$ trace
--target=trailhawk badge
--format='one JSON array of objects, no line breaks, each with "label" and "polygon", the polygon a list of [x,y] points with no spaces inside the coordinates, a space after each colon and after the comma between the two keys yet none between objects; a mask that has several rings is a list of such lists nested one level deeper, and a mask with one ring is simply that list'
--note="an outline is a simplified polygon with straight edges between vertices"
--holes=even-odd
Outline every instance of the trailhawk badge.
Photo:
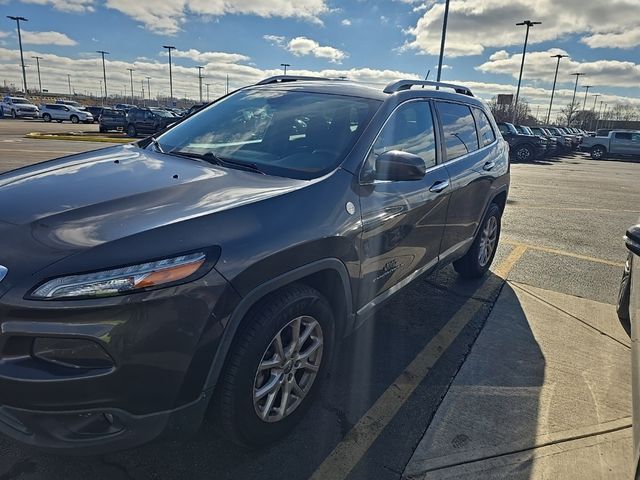
[{"label": "trailhawk badge", "polygon": [[8,271],[9,270],[5,267],[1,265],[0,266],[0,281],[2,281],[6,275]]}]

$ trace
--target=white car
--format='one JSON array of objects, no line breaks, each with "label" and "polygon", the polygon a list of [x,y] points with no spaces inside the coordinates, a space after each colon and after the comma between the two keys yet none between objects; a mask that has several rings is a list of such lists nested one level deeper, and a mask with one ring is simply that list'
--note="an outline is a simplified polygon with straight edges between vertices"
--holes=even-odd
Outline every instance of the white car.
[{"label": "white car", "polygon": [[4,117],[4,115],[8,114],[13,118],[25,117],[36,118],[40,117],[38,107],[25,98],[21,97],[17,97],[5,96],[0,104],[0,118]]},{"label": "white car", "polygon": [[40,110],[42,118],[45,122],[49,122],[53,120],[60,122],[65,121],[70,121],[75,124],[80,122],[87,123],[93,123],[93,116],[87,111],[80,110],[72,106],[61,104],[44,104],[40,106]]}]

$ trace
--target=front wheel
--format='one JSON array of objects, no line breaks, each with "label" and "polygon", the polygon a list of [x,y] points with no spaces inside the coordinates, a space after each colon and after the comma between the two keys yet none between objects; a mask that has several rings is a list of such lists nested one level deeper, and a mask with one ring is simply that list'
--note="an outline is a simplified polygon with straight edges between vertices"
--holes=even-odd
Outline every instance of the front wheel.
[{"label": "front wheel", "polygon": [[594,159],[601,159],[605,156],[606,150],[601,146],[596,146],[592,148],[591,153],[591,158]]},{"label": "front wheel", "polygon": [[232,349],[220,386],[216,414],[221,416],[224,429],[233,441],[241,445],[259,446],[270,443],[282,437],[296,425],[312,402],[320,387],[328,365],[332,343],[334,322],[331,307],[325,298],[317,291],[305,285],[293,284],[271,295],[254,308],[244,322],[245,328]]},{"label": "front wheel", "polygon": [[531,146],[527,145],[523,145],[516,147],[515,156],[518,161],[526,161],[533,160],[534,152]]},{"label": "front wheel", "polygon": [[77,124],[79,123],[79,119],[78,116],[74,115],[73,114],[70,118],[70,119],[73,124]]},{"label": "front wheel", "polygon": [[13,119],[17,119],[17,113],[16,111],[12,109],[11,112],[11,116]]},{"label": "front wheel", "polygon": [[127,128],[127,135],[130,137],[136,137],[137,133],[136,127],[132,124],[130,124]]},{"label": "front wheel", "polygon": [[479,231],[472,245],[466,255],[453,263],[454,268],[458,274],[465,278],[478,278],[483,276],[489,268],[492,262],[496,252],[499,240],[501,227],[501,217],[502,213],[500,208],[497,204],[492,203],[484,218]]}]

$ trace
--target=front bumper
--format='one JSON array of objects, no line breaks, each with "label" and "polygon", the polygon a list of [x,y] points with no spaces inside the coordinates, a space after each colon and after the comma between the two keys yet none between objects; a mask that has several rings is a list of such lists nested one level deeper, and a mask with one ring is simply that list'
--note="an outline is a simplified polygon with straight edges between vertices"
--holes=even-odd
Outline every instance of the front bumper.
[{"label": "front bumper", "polygon": [[[176,426],[173,431],[189,432],[199,426],[208,400],[203,388],[224,328],[225,306],[237,301],[235,292],[215,269],[202,278],[187,284],[151,291],[94,300],[41,301],[25,300],[10,291],[0,299],[0,432],[24,443],[44,449],[73,454],[92,454],[128,448],[155,439],[181,419],[192,424]],[[50,362],[35,354],[36,338],[81,340],[99,345],[113,361],[111,365],[77,367]]]},{"label": "front bumper", "polygon": [[34,111],[28,110],[27,111],[21,110],[17,110],[16,112],[16,116],[23,118],[39,118],[40,115],[38,110]]}]

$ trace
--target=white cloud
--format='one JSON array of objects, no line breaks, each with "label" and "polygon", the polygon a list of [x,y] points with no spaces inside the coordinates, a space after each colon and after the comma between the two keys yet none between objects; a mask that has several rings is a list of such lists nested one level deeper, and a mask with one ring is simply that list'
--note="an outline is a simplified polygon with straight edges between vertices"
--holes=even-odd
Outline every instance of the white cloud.
[{"label": "white cloud", "polygon": [[[451,0],[449,21],[447,33],[446,56],[452,57],[482,54],[486,48],[521,45],[524,38],[524,28],[515,26],[516,22],[528,19],[543,22],[531,29],[529,40],[530,44],[553,40],[569,35],[581,35],[587,45],[600,47],[625,48],[640,44],[640,36],[637,32],[637,19],[640,15],[640,0],[610,0],[606,2],[586,2],[582,0],[564,0],[560,6],[556,0],[512,0],[506,3],[492,0]],[[435,3],[428,8],[413,28],[404,31],[410,38],[404,45],[404,50],[414,50],[420,53],[438,55],[444,8],[444,3]]]},{"label": "white cloud", "polygon": [[273,45],[276,46],[283,46],[286,39],[284,36],[270,35],[264,35],[263,38]]},{"label": "white cloud", "polygon": [[351,20],[347,19],[343,19],[341,22],[341,25],[346,26],[351,26],[352,24]]},{"label": "white cloud", "polygon": [[[569,58],[562,58],[560,65],[558,82],[570,83],[576,79],[569,74],[579,71],[586,74],[581,79],[581,84],[587,84],[595,86],[620,87],[637,87],[640,83],[640,65],[629,61],[607,60],[600,60],[585,62],[579,62]],[[523,78],[548,83],[552,82],[555,71],[557,60],[550,56],[558,54],[568,54],[563,49],[552,49],[545,51],[533,51],[526,54]],[[488,57],[490,59],[475,68],[480,71],[486,73],[510,75],[517,80],[522,59],[522,54],[509,54],[505,51],[499,51]]]},{"label": "white cloud", "polygon": [[5,38],[9,36],[10,34],[10,32],[8,32],[0,31],[0,38]]},{"label": "white cloud", "polygon": [[349,55],[347,53],[331,46],[322,46],[314,40],[304,37],[296,37],[289,41],[286,47],[287,50],[297,56],[313,55],[318,58],[328,59],[334,63],[339,63]]},{"label": "white cloud", "polygon": [[51,5],[56,9],[61,11],[78,13],[91,12],[95,11],[94,0],[21,0],[25,3],[28,3],[40,5]]},{"label": "white cloud", "polygon": [[21,30],[22,42],[25,44],[50,45],[69,46],[77,45],[76,41],[70,38],[64,33],[54,31],[36,32]]},{"label": "white cloud", "polygon": [[[201,52],[196,49],[191,49],[186,51],[176,50],[172,51],[172,57],[177,58],[185,58],[193,60],[193,61],[201,64],[212,63],[235,63],[250,60],[250,57],[241,54],[220,52]],[[160,52],[166,55],[166,52]]]},{"label": "white cloud", "polygon": [[[107,0],[106,5],[121,12],[142,23],[145,28],[157,33],[172,35],[180,31],[187,15],[192,14],[207,17],[221,16],[227,14],[244,14],[265,17],[298,18],[321,24],[320,15],[330,12],[324,0],[176,0],[138,0],[134,1],[126,0]],[[32,1],[62,1],[60,0],[28,0]]]}]

